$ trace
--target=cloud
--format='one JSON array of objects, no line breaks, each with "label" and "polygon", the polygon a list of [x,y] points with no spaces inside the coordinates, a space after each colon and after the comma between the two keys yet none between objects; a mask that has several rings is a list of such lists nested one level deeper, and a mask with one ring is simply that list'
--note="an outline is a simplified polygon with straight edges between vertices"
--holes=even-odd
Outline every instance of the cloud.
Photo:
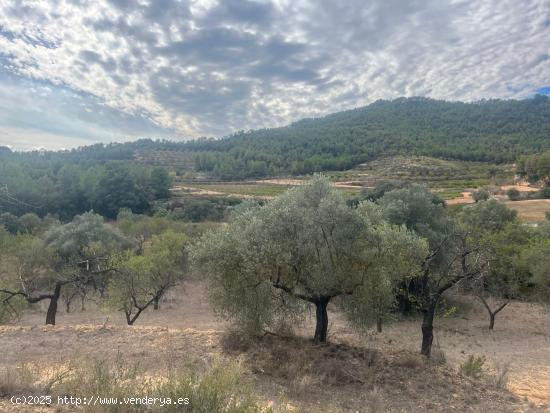
[{"label": "cloud", "polygon": [[[52,92],[37,99],[45,110],[55,113],[41,124],[31,121],[33,130],[56,134],[98,141],[130,139],[139,136],[175,137],[182,139],[206,135],[224,136],[236,130],[281,125],[304,117],[317,116],[370,103],[376,99],[418,95],[457,100],[528,97],[547,84],[550,73],[547,40],[550,36],[550,6],[546,0],[433,0],[406,2],[400,0],[350,1],[317,0],[111,0],[104,2],[89,0],[13,1],[0,1],[0,85],[11,88],[0,95],[0,105],[16,111],[11,93],[26,97],[17,113],[0,117],[0,126],[26,129],[29,118],[42,119],[25,105],[34,101],[33,85],[47,85]],[[73,98],[59,98],[73,94],[80,104],[74,104]]]}]

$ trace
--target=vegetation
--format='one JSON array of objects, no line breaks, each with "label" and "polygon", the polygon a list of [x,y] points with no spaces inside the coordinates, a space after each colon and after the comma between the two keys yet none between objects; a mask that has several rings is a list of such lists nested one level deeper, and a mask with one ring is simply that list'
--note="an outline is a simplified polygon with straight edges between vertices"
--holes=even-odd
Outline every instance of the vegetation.
[{"label": "vegetation", "polygon": [[[448,102],[424,98],[401,98],[391,101],[378,101],[366,107],[333,114],[322,118],[301,120],[285,127],[240,132],[222,139],[200,139],[184,143],[146,140],[123,144],[95,145],[61,153],[39,153],[17,156],[28,161],[55,164],[61,160],[77,164],[81,162],[102,162],[137,159],[150,165],[170,164],[177,173],[188,173],[190,168],[226,180],[294,174],[305,175],[320,171],[340,171],[349,169],[366,161],[393,155],[409,154],[470,161],[515,162],[520,155],[536,153],[549,148],[550,123],[548,117],[550,102],[547,96],[538,95],[534,98],[520,101],[508,100],[491,100],[472,103]],[[544,160],[540,170],[529,162],[522,161],[519,165],[528,165],[527,175],[535,177],[545,173]],[[14,157],[6,147],[0,154],[2,158]],[[182,152],[181,158],[169,154],[174,151]],[[165,157],[166,162],[158,162],[158,153]],[[147,153],[155,154],[152,158],[146,157]]]},{"label": "vegetation", "polygon": [[[419,377],[444,367],[435,365],[445,360],[444,354],[432,346],[437,343],[434,322],[441,312],[449,291],[455,288],[482,302],[488,314],[488,329],[495,329],[495,319],[514,300],[538,301],[547,304],[550,293],[550,225],[541,223],[535,227],[520,223],[516,212],[494,199],[479,198],[477,202],[457,209],[448,208],[440,192],[431,191],[427,185],[399,181],[382,181],[351,199],[322,175],[262,202],[222,200],[211,198],[178,197],[151,207],[150,215],[138,214],[127,208],[118,209],[114,220],[88,211],[65,223],[50,215],[7,213],[0,215],[0,323],[9,323],[41,301],[48,302],[46,324],[55,324],[58,305],[63,299],[68,309],[74,296],[89,300],[121,312],[130,326],[148,312],[160,314],[167,309],[165,294],[194,276],[207,281],[210,298],[218,314],[238,325],[235,348],[247,346],[253,372],[291,380],[299,369],[306,371],[299,379],[336,383],[374,384],[373,370],[386,379],[391,373],[387,366],[398,365],[407,371],[402,382],[410,382],[409,371],[418,370]],[[178,370],[147,378],[136,368],[110,362],[97,362],[91,367],[83,365],[53,378],[48,393],[58,394],[171,395],[185,394],[191,401],[187,411],[248,412],[267,411],[246,388],[238,387],[243,378],[226,365],[198,374]],[[377,352],[348,346],[329,333],[329,317],[338,312],[352,326],[363,332],[375,326],[379,332],[386,320],[398,320],[403,314],[419,314],[422,337],[419,353],[432,358],[431,363],[419,355],[391,356],[390,362]],[[462,374],[479,380],[486,359],[472,356],[459,367]],[[311,340],[292,336],[292,327],[302,322],[310,312],[316,320]],[[294,363],[287,351],[291,346],[301,361]],[[227,219],[227,222],[194,223],[194,221]],[[287,343],[286,350],[276,347],[279,339]],[[111,411],[130,411],[118,406]],[[101,333],[110,329],[103,325]]]},{"label": "vegetation", "polygon": [[470,355],[466,360],[460,367],[461,372],[465,375],[469,377],[478,378],[481,373],[486,360],[484,356],[478,356]]},{"label": "vegetation", "polygon": [[519,173],[527,177],[531,182],[543,181],[545,185],[550,185],[550,151],[546,151],[542,153],[529,156],[523,156],[519,158],[517,167]]},{"label": "vegetation", "polygon": [[186,266],[186,236],[171,231],[167,231],[153,236],[139,255],[133,251],[129,251],[115,258],[114,268],[116,268],[116,276],[111,278],[109,285],[109,303],[117,309],[124,312],[128,325],[133,325],[141,313],[151,305],[158,309],[160,300],[167,290],[176,286],[188,272]]},{"label": "vegetation", "polygon": [[0,292],[4,294],[4,303],[7,307],[15,297],[22,297],[31,304],[46,300],[50,300],[46,318],[46,324],[55,324],[57,310],[62,288],[67,285],[84,288],[90,286],[102,292],[105,287],[105,277],[112,269],[108,264],[108,254],[128,246],[129,242],[115,229],[105,224],[100,216],[89,213],[77,217],[71,222],[65,225],[55,227],[45,233],[43,237],[30,238],[23,236],[16,237],[12,246],[13,250],[6,261],[2,280],[3,288]]},{"label": "vegetation", "polygon": [[[238,363],[225,363],[217,362],[200,374],[188,368],[174,367],[167,371],[156,371],[156,376],[144,377],[145,371],[138,363],[131,363],[122,359],[119,354],[116,360],[92,359],[78,359],[53,374],[40,368],[25,364],[7,373],[0,384],[0,389],[9,389],[11,395],[46,394],[55,402],[58,397],[72,397],[78,405],[78,410],[91,413],[130,413],[161,412],[211,413],[268,413],[272,410],[261,404],[258,399],[250,390],[242,368]],[[85,403],[91,397],[102,398],[100,403]],[[44,384],[43,376],[48,374],[54,376]]]},{"label": "vegetation", "polygon": [[[18,218],[5,214],[4,221],[12,230],[0,229],[2,279],[0,287],[3,320],[16,315],[28,305],[49,299],[46,323],[54,324],[59,299],[65,297],[69,307],[71,297],[92,294],[110,306],[124,312],[128,324],[133,324],[148,307],[157,309],[163,295],[197,269],[210,280],[212,299],[220,313],[251,332],[274,331],[301,318],[311,306],[316,314],[315,342],[327,342],[329,304],[338,307],[353,325],[366,329],[374,324],[381,330],[383,321],[393,311],[419,311],[423,316],[421,353],[430,357],[433,338],[433,324],[439,304],[446,291],[458,284],[472,292],[484,303],[490,318],[489,328],[493,329],[496,315],[514,298],[545,297],[540,293],[550,286],[547,277],[548,226],[531,229],[518,224],[516,212],[493,199],[481,200],[457,213],[448,211],[443,200],[423,185],[382,182],[350,203],[326,178],[316,177],[305,185],[293,188],[271,201],[261,204],[249,201],[235,207],[228,224],[201,234],[167,212],[153,216],[138,215],[125,208],[118,213],[116,226],[105,223],[101,216],[91,213],[80,215],[67,224],[30,214]],[[193,259],[191,268],[187,259],[188,249]],[[494,309],[489,298],[498,302]]]},{"label": "vegetation", "polygon": [[[350,315],[350,320],[360,323],[373,316],[365,311],[373,291],[391,289],[396,277],[406,278],[415,275],[419,262],[419,257],[425,249],[423,243],[410,233],[381,220],[376,207],[368,204],[356,209],[349,208],[340,194],[326,179],[318,177],[306,185],[292,189],[264,206],[248,205],[241,208],[228,226],[204,236],[198,243],[193,253],[195,262],[207,273],[211,280],[214,301],[226,317],[236,320],[254,331],[262,331],[279,323],[300,315],[310,303],[314,306],[316,317],[315,341],[323,342],[327,340],[328,318],[327,307],[336,297],[346,301],[344,308]],[[390,303],[377,304],[388,307]]]},{"label": "vegetation", "polygon": [[507,190],[506,194],[511,201],[516,201],[520,199],[521,198],[521,194],[520,191],[515,188],[511,188]]},{"label": "vegetation", "polygon": [[[76,215],[92,210],[108,218],[115,218],[120,208],[128,208],[137,213],[145,213],[151,211],[153,200],[170,197],[171,180],[167,172],[161,168],[151,169],[135,163],[112,161],[106,163],[89,160],[74,162],[59,155],[49,157],[36,154],[20,153],[0,156],[0,212],[20,216],[30,213],[43,217],[51,213],[64,221],[70,220]],[[17,232],[18,228],[14,227],[13,218],[2,217],[1,220],[10,232]]]},{"label": "vegetation", "polygon": [[364,108],[338,113],[319,119],[306,119],[282,128],[242,132],[221,140],[203,140],[187,144],[185,149],[200,152],[196,159],[196,169],[208,172],[222,179],[237,179],[282,174],[308,174],[316,171],[345,170],[368,160],[390,155],[403,153],[473,161],[511,162],[524,153],[533,153],[548,147],[547,137],[550,126],[547,115],[550,104],[547,97],[538,96],[534,99],[522,101],[483,101],[469,104],[439,101],[423,98],[397,99],[393,101],[378,101]]}]

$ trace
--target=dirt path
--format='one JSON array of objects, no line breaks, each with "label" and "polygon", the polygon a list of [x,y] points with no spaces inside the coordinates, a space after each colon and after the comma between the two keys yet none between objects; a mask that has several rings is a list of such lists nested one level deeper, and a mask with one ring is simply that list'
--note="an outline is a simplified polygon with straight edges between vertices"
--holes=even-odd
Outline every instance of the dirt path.
[{"label": "dirt path", "polygon": [[450,205],[463,204],[467,204],[474,203],[472,192],[468,191],[464,191],[466,192],[462,192],[462,197],[454,198],[446,201],[447,204]]}]

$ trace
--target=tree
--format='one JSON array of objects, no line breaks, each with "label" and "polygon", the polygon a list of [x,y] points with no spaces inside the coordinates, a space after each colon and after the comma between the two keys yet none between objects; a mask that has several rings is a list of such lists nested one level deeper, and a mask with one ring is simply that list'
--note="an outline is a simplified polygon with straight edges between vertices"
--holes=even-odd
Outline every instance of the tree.
[{"label": "tree", "polygon": [[5,212],[0,215],[0,225],[2,225],[6,230],[12,234],[16,234],[22,231],[23,229],[17,217],[9,212]]},{"label": "tree", "polygon": [[550,239],[548,232],[541,237],[540,234],[536,240],[527,248],[523,249],[523,260],[529,271],[529,279],[532,289],[532,296],[546,304],[550,304]]},{"label": "tree", "polygon": [[312,304],[315,309],[316,323],[314,341],[323,343],[327,341],[329,303],[337,297],[342,301],[351,321],[360,324],[373,315],[364,313],[367,306],[359,307],[373,290],[370,286],[376,282],[384,283],[384,278],[394,274],[402,277],[415,275],[419,257],[426,248],[423,242],[406,230],[393,227],[383,221],[374,222],[371,207],[349,208],[342,196],[325,178],[316,177],[306,185],[292,189],[263,206],[244,204],[237,208],[228,225],[204,235],[195,246],[192,253],[193,259],[210,277],[213,304],[226,316],[257,332],[276,325],[281,321],[297,318]]},{"label": "tree", "polygon": [[48,248],[42,239],[29,237],[20,237],[14,244],[8,259],[7,271],[11,278],[1,291],[3,295],[3,303],[6,308],[14,298],[21,297],[31,304],[45,300],[49,300],[49,304],[46,317],[46,324],[55,324],[55,315],[57,311],[57,304],[61,291],[61,287],[70,281],[62,281],[57,278],[58,274],[54,271],[59,258],[52,249]]},{"label": "tree", "polygon": [[[531,235],[529,229],[515,221],[509,223],[500,231],[481,234],[482,240],[490,254],[490,264],[489,269],[483,278],[477,280],[473,285],[473,290],[489,314],[489,329],[493,330],[496,316],[515,298],[520,298],[522,289],[527,285],[528,273],[522,255],[525,248],[529,245]],[[496,307],[492,308],[485,296],[492,296],[497,302]]]},{"label": "tree", "polygon": [[517,216],[517,211],[510,209],[504,204],[493,199],[486,201],[482,201],[474,205],[467,207],[463,210],[462,219],[468,227],[477,231],[484,231],[493,232],[501,230],[509,223],[514,221]]},{"label": "tree", "polygon": [[427,240],[429,248],[428,253],[423,258],[421,274],[417,277],[409,279],[402,285],[400,301],[405,304],[412,303],[419,309],[423,316],[421,325],[422,337],[421,354],[430,357],[433,339],[433,324],[437,306],[443,294],[456,284],[465,280],[469,280],[481,274],[487,264],[482,250],[468,232],[462,228],[449,217],[443,201],[438,197],[430,192],[425,186],[414,184],[406,188],[388,192],[378,202],[383,208],[385,216],[394,224],[405,226]]},{"label": "tree", "polygon": [[187,240],[185,235],[169,231],[153,236],[150,243],[145,248],[142,255],[137,255],[129,250],[115,259],[116,276],[112,277],[109,283],[109,301],[110,305],[124,312],[128,325],[133,325],[143,311],[153,304],[158,307],[158,303],[167,290],[173,287],[188,274],[187,257]]},{"label": "tree", "polygon": [[171,184],[171,180],[170,176],[167,171],[163,168],[154,168],[151,172],[151,185],[155,198],[160,199],[165,198],[169,198],[171,194],[170,190]]},{"label": "tree", "polygon": [[478,190],[473,192],[472,195],[473,198],[476,203],[481,201],[485,201],[489,199],[489,195],[490,196],[488,191],[484,189],[480,189]]},{"label": "tree", "polygon": [[32,213],[28,213],[21,216],[18,220],[23,232],[34,235],[38,233],[42,228],[42,221],[36,214]]},{"label": "tree", "polygon": [[509,188],[506,193],[508,197],[511,201],[516,201],[520,199],[521,198],[521,194],[520,191],[515,188]]},{"label": "tree", "polygon": [[126,248],[131,244],[117,230],[103,222],[103,218],[93,213],[87,213],[76,217],[72,222],[53,228],[45,234],[44,238],[23,237],[21,243],[11,254],[12,271],[8,272],[11,276],[9,287],[1,290],[4,295],[5,306],[16,297],[22,297],[31,304],[44,300],[50,300],[46,317],[46,324],[55,324],[59,298],[64,286],[71,284],[79,288],[84,288],[89,286],[100,287],[112,269],[107,265],[109,255],[121,248]]},{"label": "tree", "polygon": [[[525,270],[521,267],[520,256],[523,248],[529,241],[529,234],[526,228],[517,223],[517,214],[515,210],[511,210],[501,203],[494,200],[479,203],[464,209],[461,215],[462,220],[477,242],[481,244],[488,257],[490,265],[484,277],[473,280],[472,287],[475,294],[483,304],[489,315],[489,329],[493,330],[496,315],[506,307],[512,298],[518,297],[520,287],[525,279]],[[493,310],[486,298],[487,294],[500,301]]]},{"label": "tree", "polygon": [[99,182],[97,190],[95,194],[94,207],[102,215],[109,218],[115,218],[120,208],[129,208],[135,213],[142,213],[147,211],[150,207],[144,187],[138,184],[138,183],[128,168],[121,164],[117,163],[112,163],[107,165],[105,172]]}]

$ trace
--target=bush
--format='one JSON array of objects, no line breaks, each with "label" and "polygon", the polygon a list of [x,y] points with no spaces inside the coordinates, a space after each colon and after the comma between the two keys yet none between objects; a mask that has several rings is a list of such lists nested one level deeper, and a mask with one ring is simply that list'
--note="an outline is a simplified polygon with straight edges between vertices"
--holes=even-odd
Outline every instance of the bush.
[{"label": "bush", "polygon": [[475,202],[485,201],[489,199],[489,195],[490,195],[488,191],[484,189],[479,189],[481,190],[474,191],[472,194],[472,196]]},{"label": "bush", "polygon": [[550,199],[550,187],[546,187],[542,189],[535,193],[536,198],[541,199]]},{"label": "bush", "polygon": [[520,199],[521,198],[521,194],[520,191],[515,188],[510,188],[506,193],[508,197],[511,201],[516,201]]},{"label": "bush", "polygon": [[460,369],[461,373],[469,377],[478,378],[481,374],[483,366],[486,360],[485,356],[478,356],[470,355],[462,365],[461,363]]}]

